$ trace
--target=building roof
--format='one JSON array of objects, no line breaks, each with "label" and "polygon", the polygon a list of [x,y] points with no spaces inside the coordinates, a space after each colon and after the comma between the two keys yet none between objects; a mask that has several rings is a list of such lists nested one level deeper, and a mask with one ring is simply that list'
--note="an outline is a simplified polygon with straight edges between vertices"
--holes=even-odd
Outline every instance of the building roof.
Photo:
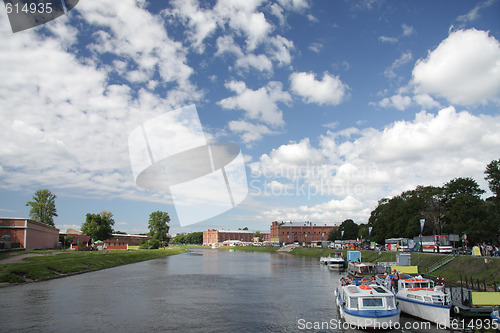
[{"label": "building roof", "polygon": [[14,220],[27,221],[30,223],[34,224],[48,228],[59,231],[59,229],[53,226],[48,225],[37,221],[26,218],[10,217],[0,217],[0,221],[5,220]]},{"label": "building roof", "polygon": [[294,222],[290,221],[288,222],[283,222],[279,223],[279,226],[290,227],[336,227],[339,225],[336,223],[321,223],[307,222],[309,221],[303,222]]}]

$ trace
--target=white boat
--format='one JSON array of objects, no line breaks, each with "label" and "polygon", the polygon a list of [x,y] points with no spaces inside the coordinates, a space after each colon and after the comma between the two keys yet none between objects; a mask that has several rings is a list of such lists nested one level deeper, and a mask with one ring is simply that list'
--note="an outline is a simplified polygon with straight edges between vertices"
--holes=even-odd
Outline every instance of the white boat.
[{"label": "white boat", "polygon": [[327,257],[321,257],[320,259],[320,263],[326,265],[328,265],[329,268],[334,269],[341,269],[345,267],[345,261],[343,257],[341,252],[334,252],[336,253],[332,253]]},{"label": "white boat", "polygon": [[372,263],[362,262],[349,262],[348,265],[348,275],[354,278],[361,278],[365,277],[367,278],[371,278],[377,273],[377,269],[376,265]]},{"label": "white boat", "polygon": [[348,324],[363,329],[371,328],[380,329],[390,329],[399,322],[401,311],[396,307],[394,294],[385,287],[375,284],[350,284],[346,285],[342,281],[336,291],[336,302],[340,313],[340,317]]},{"label": "white boat", "polygon": [[492,323],[491,327],[494,328],[495,328],[500,331],[500,310],[496,310],[491,313]]},{"label": "white boat", "polygon": [[402,312],[406,313],[411,315],[440,325],[440,327],[450,327],[450,311],[452,304],[450,294],[446,294],[441,286],[435,286],[431,279],[408,277],[399,279],[398,286],[398,290],[396,294],[396,298],[398,305]]}]

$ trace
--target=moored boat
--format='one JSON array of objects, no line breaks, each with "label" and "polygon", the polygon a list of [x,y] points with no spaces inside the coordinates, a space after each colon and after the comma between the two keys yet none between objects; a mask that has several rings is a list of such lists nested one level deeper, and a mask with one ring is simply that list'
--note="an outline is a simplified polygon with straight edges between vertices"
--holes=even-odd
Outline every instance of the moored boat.
[{"label": "moored boat", "polygon": [[450,327],[450,312],[452,304],[450,294],[446,294],[441,286],[435,286],[433,281],[429,279],[418,277],[408,277],[406,278],[400,278],[398,284],[398,290],[396,294],[396,298],[398,305],[402,312],[406,313],[437,324],[441,327]]},{"label": "moored boat", "polygon": [[336,253],[332,253],[327,257],[321,257],[320,259],[320,263],[327,265],[328,265],[329,268],[334,269],[340,269],[345,268],[345,261],[343,257],[342,256],[342,252],[334,252]]},{"label": "moored boat", "polygon": [[388,329],[399,323],[400,311],[396,306],[394,294],[386,288],[376,284],[358,283],[347,284],[343,278],[340,284],[336,291],[336,302],[342,319],[347,323],[362,329],[370,328],[381,329]]},{"label": "moored boat", "polygon": [[354,278],[361,278],[365,277],[367,278],[371,278],[377,273],[377,269],[376,265],[372,263],[360,262],[349,262],[348,265],[348,275]]}]

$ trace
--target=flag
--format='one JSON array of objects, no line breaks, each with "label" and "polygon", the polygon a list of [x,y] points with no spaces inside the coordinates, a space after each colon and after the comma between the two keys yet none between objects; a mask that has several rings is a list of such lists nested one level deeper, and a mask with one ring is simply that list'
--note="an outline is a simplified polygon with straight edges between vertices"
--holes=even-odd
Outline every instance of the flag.
[{"label": "flag", "polygon": [[341,238],[343,238],[344,232],[344,230],[342,230],[341,233]]},{"label": "flag", "polygon": [[421,219],[420,222],[421,231],[420,234],[424,233],[423,232],[424,225],[425,223],[425,219]]},{"label": "flag", "polygon": [[371,235],[371,234],[373,227],[369,227],[368,229],[369,233],[369,238]]},{"label": "flag", "polygon": [[386,250],[391,250],[391,243],[390,243],[388,244],[387,244],[386,248],[388,249]]}]

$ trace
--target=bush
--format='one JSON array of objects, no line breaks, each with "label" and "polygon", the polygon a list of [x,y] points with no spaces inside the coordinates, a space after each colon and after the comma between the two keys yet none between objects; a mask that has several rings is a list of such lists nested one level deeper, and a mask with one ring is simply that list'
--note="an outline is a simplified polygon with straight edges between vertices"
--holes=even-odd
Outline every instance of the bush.
[{"label": "bush", "polygon": [[149,242],[149,247],[152,249],[158,249],[160,246],[160,241],[159,241],[155,239],[151,239]]},{"label": "bush", "polygon": [[146,240],[141,240],[139,247],[139,249],[157,249],[160,247],[160,243],[158,240],[152,239],[148,241]]}]

